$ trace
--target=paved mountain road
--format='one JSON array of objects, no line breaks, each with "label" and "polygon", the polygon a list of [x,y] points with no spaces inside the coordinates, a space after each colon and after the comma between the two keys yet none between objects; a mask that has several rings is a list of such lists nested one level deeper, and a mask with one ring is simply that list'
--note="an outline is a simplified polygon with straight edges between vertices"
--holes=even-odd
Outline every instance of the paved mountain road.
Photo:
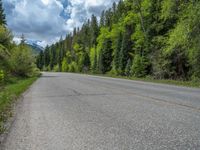
[{"label": "paved mountain road", "polygon": [[135,150],[160,150],[165,149],[194,150],[200,149],[200,89],[181,87],[143,82],[92,76],[67,73],[43,73],[43,76],[35,82],[28,92],[25,93],[24,100],[20,102],[15,121],[7,138],[3,146],[5,150]]}]

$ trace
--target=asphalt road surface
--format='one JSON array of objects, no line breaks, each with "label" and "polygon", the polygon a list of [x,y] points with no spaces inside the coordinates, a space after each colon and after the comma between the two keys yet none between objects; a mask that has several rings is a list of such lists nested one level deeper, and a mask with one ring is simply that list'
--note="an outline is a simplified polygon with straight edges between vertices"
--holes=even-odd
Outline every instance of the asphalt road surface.
[{"label": "asphalt road surface", "polygon": [[200,89],[173,86],[118,79],[66,73],[43,73],[43,76],[35,82],[28,92],[24,95],[24,99],[19,105],[17,115],[3,148],[7,150],[135,150],[160,150],[164,149],[193,150],[200,150]]}]

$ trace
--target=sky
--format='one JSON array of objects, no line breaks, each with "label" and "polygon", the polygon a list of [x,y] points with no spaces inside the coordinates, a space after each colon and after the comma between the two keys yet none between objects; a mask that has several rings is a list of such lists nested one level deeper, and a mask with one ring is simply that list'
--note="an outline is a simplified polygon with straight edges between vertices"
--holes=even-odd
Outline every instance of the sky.
[{"label": "sky", "polygon": [[5,9],[6,16],[8,27],[13,33],[15,38],[14,39],[16,42],[19,41],[19,38],[23,33],[27,39],[31,41],[36,41],[40,45],[44,47],[48,44],[54,43],[56,41],[60,39],[61,35],[64,36],[68,33],[72,31],[74,27],[79,27],[94,13],[98,18],[102,11],[111,7],[113,2],[118,2],[118,0],[3,0],[4,9]]}]

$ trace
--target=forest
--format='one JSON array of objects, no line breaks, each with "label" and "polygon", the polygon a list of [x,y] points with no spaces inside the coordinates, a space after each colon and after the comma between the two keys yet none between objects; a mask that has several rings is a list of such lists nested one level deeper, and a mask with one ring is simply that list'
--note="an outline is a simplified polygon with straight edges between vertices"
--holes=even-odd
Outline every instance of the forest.
[{"label": "forest", "polygon": [[149,76],[158,79],[191,80],[198,80],[200,76],[200,1],[196,0],[121,0],[117,3],[113,3],[112,8],[102,11],[100,19],[92,14],[91,18],[85,21],[81,28],[75,27],[72,33],[68,33],[65,38],[61,37],[59,42],[46,47],[44,53],[43,50],[37,58],[37,65],[41,70],[54,71],[88,73],[109,74],[124,76],[145,77]]}]

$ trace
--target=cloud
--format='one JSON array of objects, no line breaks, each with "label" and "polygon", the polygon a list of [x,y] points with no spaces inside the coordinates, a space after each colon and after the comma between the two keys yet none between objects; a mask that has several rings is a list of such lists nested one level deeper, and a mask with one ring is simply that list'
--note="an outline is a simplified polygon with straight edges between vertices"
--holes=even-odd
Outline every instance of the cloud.
[{"label": "cloud", "polygon": [[21,40],[22,39],[18,37],[14,37],[14,39],[12,40],[14,40],[16,44],[20,44]]},{"label": "cloud", "polygon": [[58,39],[62,35],[66,35],[67,33],[72,31],[74,27],[77,27],[82,25],[84,21],[88,19],[93,14],[100,16],[101,11],[111,6],[113,2],[119,0],[109,0],[111,1],[105,0],[32,0],[3,0],[5,10],[7,18],[7,22],[8,26],[13,32],[16,38],[18,37],[23,33],[28,39],[32,39],[42,41],[43,45],[47,43],[51,43]]},{"label": "cloud", "polygon": [[95,16],[100,17],[102,11],[111,7],[114,2],[118,2],[119,0],[84,0],[69,0],[70,5],[64,9],[68,10],[66,11],[70,10],[71,14],[69,18],[66,22],[67,29],[71,31],[72,31],[75,26],[76,26],[80,27],[83,23],[84,22],[89,18],[90,18],[92,14],[97,15]]},{"label": "cloud", "polygon": [[32,1],[28,0],[17,0],[19,1],[11,0],[6,0],[5,2],[5,6],[8,6],[4,9],[6,10],[8,26],[12,29],[15,35],[15,36],[19,36],[23,33],[28,38],[40,39],[40,40],[44,39],[48,41],[51,41],[51,39],[57,36],[59,36],[65,32],[66,32],[65,25],[65,18],[64,18],[60,16],[60,12],[64,9],[62,4],[61,3],[57,1],[47,0],[41,0],[43,1],[37,0]]}]

